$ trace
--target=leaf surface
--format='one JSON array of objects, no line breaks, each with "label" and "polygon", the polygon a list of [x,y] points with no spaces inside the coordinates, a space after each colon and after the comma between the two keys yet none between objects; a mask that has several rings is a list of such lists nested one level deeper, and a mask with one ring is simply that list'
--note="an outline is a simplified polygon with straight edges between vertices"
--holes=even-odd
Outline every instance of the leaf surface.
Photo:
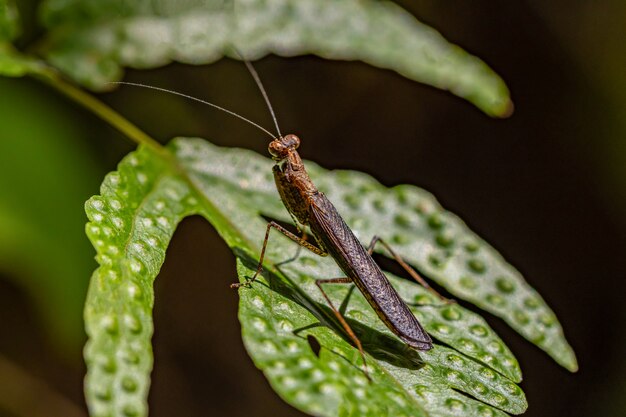
[{"label": "leaf surface", "polygon": [[509,93],[503,81],[481,60],[449,42],[439,33],[393,3],[367,0],[245,0],[230,2],[198,0],[121,2],[117,0],[47,0],[43,6],[43,19],[50,31],[44,53],[53,64],[82,84],[97,90],[111,88],[104,83],[121,79],[124,66],[136,68],[153,68],[175,61],[192,64],[207,64],[226,56],[237,58],[233,46],[249,59],[257,59],[271,53],[283,56],[315,54],[328,59],[359,60],[375,66],[393,70],[408,78],[447,90],[468,100],[488,114],[494,116],[507,116],[512,109]]},{"label": "leaf surface", "polygon": [[35,59],[21,54],[14,50],[11,45],[0,42],[0,76],[13,77],[20,77],[29,74],[35,74],[42,70],[41,63]]},{"label": "leaf surface", "polygon": [[[480,307],[504,319],[515,330],[548,353],[561,365],[572,371],[577,369],[576,357],[565,338],[561,327],[555,315],[536,291],[526,283],[519,271],[505,261],[499,253],[473,232],[458,217],[442,208],[431,193],[414,186],[403,185],[388,189],[366,174],[350,171],[327,171],[308,161],[307,168],[318,188],[326,194],[362,242],[368,242],[376,234],[394,246],[395,251],[426,275],[448,289],[451,293]],[[251,153],[245,158],[249,163],[241,164],[242,156],[237,151],[222,157],[223,162],[212,169],[212,175],[219,175],[234,186],[243,182],[256,191],[248,196],[263,214],[286,221],[291,221],[281,202],[277,198],[270,171],[257,173],[258,155]]]},{"label": "leaf surface", "polygon": [[[249,288],[240,288],[240,318],[245,346],[257,366],[262,369],[275,390],[289,403],[314,415],[388,415],[470,416],[520,414],[527,408],[524,394],[515,383],[522,377],[512,353],[481,317],[458,305],[441,304],[417,284],[390,276],[392,282],[437,343],[432,351],[419,353],[406,347],[382,325],[361,294],[347,286],[331,286],[327,291],[336,304],[344,307],[344,314],[364,344],[374,384],[366,382],[359,353],[348,341],[314,285],[314,279],[341,276],[333,260],[304,253],[295,261],[275,266],[296,252],[296,245],[282,236],[272,234],[267,254],[266,273]],[[100,266],[92,277],[85,313],[89,340],[85,353],[88,366],[86,393],[92,415],[133,413],[147,415],[146,403],[152,359],[151,349],[153,292],[152,286],[177,223],[186,215],[201,214],[210,221],[236,254],[240,279],[253,275],[267,223],[259,214],[263,213],[280,219],[289,219],[274,189],[271,167],[272,161],[249,151],[216,147],[200,139],[177,139],[168,146],[175,158],[142,148],[126,157],[104,181],[100,194],[87,201],[86,209],[90,220],[86,230],[97,251]],[[315,180],[328,189],[328,183],[350,174],[361,179],[355,185],[370,184],[363,194],[375,196],[384,188],[363,174],[327,172],[309,162]],[[369,216],[337,204],[362,238]],[[331,200],[344,202],[355,187],[339,180]],[[407,205],[395,199],[379,216],[393,220]]]}]

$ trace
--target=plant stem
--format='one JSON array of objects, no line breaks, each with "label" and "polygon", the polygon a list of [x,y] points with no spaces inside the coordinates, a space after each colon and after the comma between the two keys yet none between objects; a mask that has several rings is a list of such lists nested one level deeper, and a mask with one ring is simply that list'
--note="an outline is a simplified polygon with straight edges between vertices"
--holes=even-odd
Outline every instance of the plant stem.
[{"label": "plant stem", "polygon": [[50,68],[45,68],[35,74],[37,78],[47,83],[66,96],[90,110],[103,120],[110,124],[133,141],[140,145],[145,145],[160,154],[167,153],[164,148],[159,142],[152,138],[110,107],[84,91],[68,82]]}]

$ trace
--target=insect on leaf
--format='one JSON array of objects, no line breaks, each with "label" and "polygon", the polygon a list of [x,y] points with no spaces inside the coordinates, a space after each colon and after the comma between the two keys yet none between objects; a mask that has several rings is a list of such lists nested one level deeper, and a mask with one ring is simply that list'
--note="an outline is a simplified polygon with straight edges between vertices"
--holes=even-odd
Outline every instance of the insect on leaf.
[{"label": "insect on leaf", "polygon": [[[249,288],[241,288],[239,317],[247,351],[280,396],[299,409],[315,415],[333,416],[342,414],[436,416],[467,415],[472,416],[518,414],[527,409],[524,394],[515,383],[522,378],[517,362],[503,342],[479,316],[457,305],[440,304],[416,284],[389,276],[393,284],[436,341],[433,350],[419,353],[407,347],[387,330],[360,294],[346,285],[328,289],[329,296],[344,309],[345,316],[364,344],[373,383],[367,383],[358,351],[351,345],[313,283],[313,279],[340,276],[331,259],[319,259],[304,253],[295,261],[279,266],[275,265],[296,251],[296,244],[280,236],[273,236],[268,247],[266,274]],[[186,215],[199,214],[211,222],[236,255],[240,279],[253,275],[266,225],[258,210],[280,219],[288,217],[275,191],[271,171],[272,161],[249,151],[219,148],[201,139],[178,139],[169,144],[170,157],[142,148],[128,155],[103,182],[100,195],[87,201],[87,233],[95,248],[100,266],[93,274],[85,310],[89,339],[85,352],[88,369],[86,384],[87,400],[92,414],[147,414],[146,402],[152,365],[151,340],[152,330],[153,282],[163,262],[166,248],[177,224]],[[314,178],[329,181],[334,174],[315,168]],[[349,217],[350,223],[367,222],[367,218],[356,214]],[[338,200],[342,184],[338,184],[333,199]],[[397,214],[391,209],[386,217]],[[345,187],[345,196],[353,187]]]}]

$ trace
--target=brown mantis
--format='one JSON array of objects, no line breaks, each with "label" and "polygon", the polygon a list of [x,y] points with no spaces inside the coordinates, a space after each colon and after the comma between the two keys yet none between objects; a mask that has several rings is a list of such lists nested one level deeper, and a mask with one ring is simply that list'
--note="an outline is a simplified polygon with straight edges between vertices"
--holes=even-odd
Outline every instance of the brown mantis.
[{"label": "brown mantis", "polygon": [[[275,114],[258,75],[250,63],[244,60],[263,96],[269,109],[277,130],[277,136],[255,123],[231,111],[205,101],[180,93],[156,87],[133,83],[120,83],[150,88],[171,93],[204,103],[237,117],[259,128],[274,139],[269,145],[269,152],[276,163],[273,168],[275,183],[283,204],[294,220],[298,230],[303,236],[297,236],[274,221],[270,222],[267,227],[257,269],[253,277],[242,283],[231,284],[233,288],[250,285],[262,271],[265,254],[271,229],[275,229],[303,247],[321,256],[331,256],[346,276],[316,281],[317,286],[339,322],[359,351],[363,361],[366,374],[369,378],[364,351],[360,341],[350,326],[323,289],[322,284],[355,284],[387,327],[409,346],[418,350],[428,350],[433,347],[431,339],[403,300],[399,296],[372,257],[375,246],[379,241],[393,257],[415,280],[441,297],[407,264],[392,249],[386,242],[375,235],[366,251],[325,195],[317,189],[308,174],[297,150],[301,140],[295,135],[290,134],[283,136],[280,132]],[[304,230],[308,226],[318,245],[316,246],[306,241]]]}]

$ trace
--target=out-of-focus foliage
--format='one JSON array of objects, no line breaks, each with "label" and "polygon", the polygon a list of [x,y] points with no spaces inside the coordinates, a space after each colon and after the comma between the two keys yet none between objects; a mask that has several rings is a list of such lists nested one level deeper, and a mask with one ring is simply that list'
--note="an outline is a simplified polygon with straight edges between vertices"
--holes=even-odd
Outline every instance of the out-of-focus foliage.
[{"label": "out-of-focus foliage", "polygon": [[[592,152],[604,177],[603,186],[617,219],[626,225],[626,218],[623,214],[626,210],[626,122],[626,49],[624,39],[626,39],[626,2],[619,0],[610,0],[597,3],[575,3],[563,8],[563,2],[534,1],[530,2],[538,14],[547,21],[556,35],[560,47],[568,51],[576,62],[578,69],[583,71],[586,79],[596,87],[607,100],[608,105],[600,110],[615,125],[592,127],[602,133],[589,140],[589,152]],[[571,30],[572,23],[576,25],[576,30]]]},{"label": "out-of-focus foliage", "polygon": [[0,42],[11,41],[19,35],[20,29],[18,13],[14,3],[10,0],[0,0]]},{"label": "out-of-focus foliage", "polygon": [[10,77],[19,77],[31,73],[36,73],[40,66],[37,60],[24,56],[18,53],[9,45],[0,43],[0,75]]},{"label": "out-of-focus foliage", "polygon": [[[626,226],[626,139],[626,42],[626,24],[626,1],[612,0],[591,3],[551,2],[533,0],[529,3],[554,34],[559,47],[567,51],[575,63],[575,70],[583,72],[585,81],[593,86],[606,101],[606,105],[598,106],[598,114],[602,114],[603,118],[590,117],[592,123],[583,127],[593,129],[593,134],[584,139],[585,143],[580,147],[593,156],[594,165],[589,167],[590,171],[602,179],[596,183],[601,189],[607,208],[611,210],[617,223]],[[593,395],[593,406],[588,409],[588,414],[626,415],[626,378],[626,367],[622,361],[610,380],[602,379],[607,389],[597,390]],[[618,331],[622,335],[626,334],[626,312],[616,322],[622,323]],[[621,336],[618,345],[623,351],[626,346],[626,337]]]},{"label": "out-of-focus foliage", "polygon": [[90,195],[99,175],[85,147],[84,138],[89,134],[71,119],[72,113],[59,105],[59,101],[44,94],[31,83],[24,81],[18,83],[0,79],[0,193],[0,264],[4,272],[19,279],[19,283],[25,286],[35,299],[56,342],[68,346],[73,346],[72,352],[76,352],[77,343],[82,339],[81,311],[89,272],[92,268],[91,251],[83,236],[83,216],[80,202]]},{"label": "out-of-focus foliage", "polygon": [[114,0],[47,0],[42,7],[44,21],[49,31],[45,47],[41,50],[53,64],[82,84],[100,90],[108,87],[105,82],[121,79],[123,66],[138,68],[153,68],[174,61],[196,64],[204,64],[216,61],[226,55],[237,58],[234,48],[249,59],[257,59],[271,53],[287,56],[313,53],[329,59],[360,60],[373,65],[394,70],[408,78],[448,90],[470,101],[492,116],[507,116],[513,108],[504,82],[484,62],[445,40],[437,31],[422,23],[393,3],[367,0],[243,0],[230,2],[198,0],[179,2],[170,0],[125,2]]},{"label": "out-of-focus foliage", "polygon": [[35,59],[20,54],[15,51],[10,43],[13,40],[20,34],[20,24],[17,9],[11,0],[0,0],[0,75],[7,76],[22,76],[29,72],[36,70],[37,66]]}]

